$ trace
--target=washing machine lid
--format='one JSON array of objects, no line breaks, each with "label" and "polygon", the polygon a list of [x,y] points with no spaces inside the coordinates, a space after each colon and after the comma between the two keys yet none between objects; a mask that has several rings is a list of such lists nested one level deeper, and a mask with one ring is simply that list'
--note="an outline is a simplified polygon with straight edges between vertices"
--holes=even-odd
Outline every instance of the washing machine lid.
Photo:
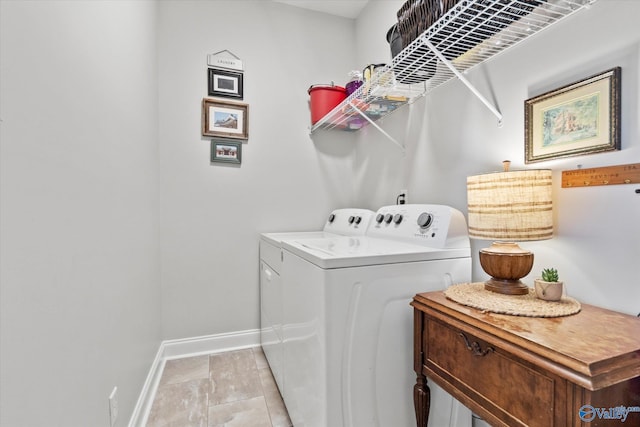
[{"label": "washing machine lid", "polygon": [[285,240],[306,239],[318,239],[327,238],[338,237],[338,234],[321,231],[304,231],[302,232],[286,232],[266,233],[262,233],[260,236],[261,239],[272,245],[277,247],[281,247],[281,243]]},{"label": "washing machine lid", "polygon": [[324,269],[342,268],[435,260],[470,257],[470,248],[444,249],[437,249],[388,239],[384,239],[365,236],[338,236],[330,238],[315,239],[311,238],[307,239],[302,238],[282,241],[282,248]]}]

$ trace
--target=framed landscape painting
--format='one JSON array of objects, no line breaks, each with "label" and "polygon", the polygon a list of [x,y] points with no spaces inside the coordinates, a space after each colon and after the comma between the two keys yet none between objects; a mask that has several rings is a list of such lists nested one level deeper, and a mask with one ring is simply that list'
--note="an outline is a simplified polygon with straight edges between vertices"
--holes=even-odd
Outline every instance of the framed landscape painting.
[{"label": "framed landscape painting", "polygon": [[620,150],[620,66],[580,81],[529,99],[525,101],[525,162],[530,163],[559,158],[616,150]]},{"label": "framed landscape painting", "polygon": [[205,98],[202,102],[202,135],[206,136],[241,139],[245,140],[248,139],[248,105],[243,103],[231,102]]}]

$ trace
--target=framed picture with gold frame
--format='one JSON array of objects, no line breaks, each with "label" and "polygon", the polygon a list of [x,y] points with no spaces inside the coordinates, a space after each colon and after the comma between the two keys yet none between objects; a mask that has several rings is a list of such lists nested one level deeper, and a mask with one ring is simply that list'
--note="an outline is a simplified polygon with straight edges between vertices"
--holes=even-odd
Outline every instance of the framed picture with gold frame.
[{"label": "framed picture with gold frame", "polygon": [[525,163],[531,163],[554,159],[616,150],[620,150],[620,103],[621,67],[616,67],[609,70],[574,83],[545,93],[525,101]]}]

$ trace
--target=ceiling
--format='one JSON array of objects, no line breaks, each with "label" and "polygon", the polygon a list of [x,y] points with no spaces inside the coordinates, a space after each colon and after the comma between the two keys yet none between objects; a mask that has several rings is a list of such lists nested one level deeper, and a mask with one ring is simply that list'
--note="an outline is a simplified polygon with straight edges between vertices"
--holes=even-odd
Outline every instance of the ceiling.
[{"label": "ceiling", "polygon": [[277,2],[311,10],[323,12],[334,15],[355,19],[370,0],[272,0]]}]

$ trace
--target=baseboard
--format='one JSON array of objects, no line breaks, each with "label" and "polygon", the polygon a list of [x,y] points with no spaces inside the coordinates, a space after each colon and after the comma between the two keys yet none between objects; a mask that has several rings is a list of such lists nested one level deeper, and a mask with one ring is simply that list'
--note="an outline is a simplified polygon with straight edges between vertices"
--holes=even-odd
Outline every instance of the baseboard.
[{"label": "baseboard", "polygon": [[161,343],[150,369],[134,410],[127,427],[141,427],[145,425],[167,360],[236,350],[260,346],[260,329],[251,330],[174,340],[166,340]]},{"label": "baseboard", "polygon": [[162,356],[163,352],[163,344],[162,342],[151,366],[148,374],[129,422],[128,427],[141,427],[145,426],[164,367],[165,361]]},{"label": "baseboard", "polygon": [[205,354],[212,354],[246,348],[254,347],[260,345],[260,329],[251,330],[197,337],[163,341],[162,345],[163,351],[162,357],[166,360],[171,359],[195,356]]}]

